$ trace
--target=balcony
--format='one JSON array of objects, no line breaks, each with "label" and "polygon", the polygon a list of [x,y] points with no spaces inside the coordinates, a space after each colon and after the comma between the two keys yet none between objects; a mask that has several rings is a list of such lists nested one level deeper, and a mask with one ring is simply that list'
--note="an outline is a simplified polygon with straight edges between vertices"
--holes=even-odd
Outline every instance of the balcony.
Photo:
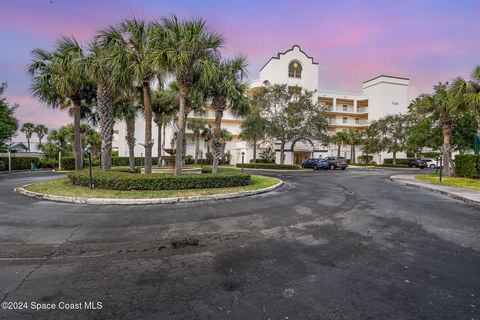
[{"label": "balcony", "polygon": [[326,112],[331,112],[349,114],[363,114],[368,113],[368,107],[357,107],[357,108],[356,112],[353,106],[349,106],[345,107],[342,105],[338,105],[334,107],[335,106],[324,104],[326,103],[320,103],[319,105],[323,108],[324,108]]},{"label": "balcony", "polygon": [[346,121],[338,119],[328,119],[327,121],[329,125],[349,126],[367,126],[368,124],[368,120],[360,119],[362,120],[346,120]]}]

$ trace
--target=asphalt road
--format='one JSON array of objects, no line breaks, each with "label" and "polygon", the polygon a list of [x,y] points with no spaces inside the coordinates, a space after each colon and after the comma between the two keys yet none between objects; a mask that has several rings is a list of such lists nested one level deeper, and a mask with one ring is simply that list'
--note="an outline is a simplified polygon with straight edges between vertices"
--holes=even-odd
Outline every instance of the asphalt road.
[{"label": "asphalt road", "polygon": [[[3,302],[22,302],[23,310],[0,310],[0,319],[353,319],[480,319],[480,207],[466,204],[440,195],[391,183],[387,177],[399,171],[375,169],[268,174],[285,180],[285,185],[271,193],[246,198],[185,204],[144,206],[102,206],[65,204],[36,200],[12,193],[13,187],[53,177],[54,173],[38,172],[0,175],[0,296]],[[56,306],[55,310],[32,310],[40,304],[44,307]],[[71,307],[80,310],[64,310],[66,302]]]}]

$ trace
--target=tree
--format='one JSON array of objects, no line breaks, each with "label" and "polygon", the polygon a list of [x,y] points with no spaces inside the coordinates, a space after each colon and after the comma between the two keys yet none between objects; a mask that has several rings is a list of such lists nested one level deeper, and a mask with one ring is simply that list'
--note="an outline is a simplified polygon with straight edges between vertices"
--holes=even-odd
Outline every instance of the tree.
[{"label": "tree", "polygon": [[152,124],[151,91],[150,84],[153,79],[163,74],[162,65],[159,52],[162,48],[162,41],[160,37],[153,37],[154,29],[158,29],[158,27],[144,21],[136,19],[127,19],[116,26],[112,26],[100,32],[97,36],[97,41],[110,48],[111,52],[109,56],[111,60],[110,65],[113,69],[114,82],[121,84],[128,84],[132,85],[135,83],[142,85],[145,123],[145,137],[144,141],[145,153],[145,173],[150,174],[152,170],[152,149],[154,142],[152,138]]},{"label": "tree", "polygon": [[266,121],[266,135],[273,140],[280,142],[280,163],[284,164],[284,158],[285,144],[296,139],[308,138],[318,140],[325,140],[325,134],[327,123],[325,116],[320,108],[314,101],[313,92],[306,91],[299,93],[293,91],[289,92],[287,85],[272,85],[266,80],[262,89],[254,91],[252,104],[261,111],[261,115]]},{"label": "tree", "polygon": [[438,127],[438,119],[436,119],[432,116],[427,116],[422,119],[418,120],[412,127],[410,135],[407,141],[407,150],[411,151],[416,154],[422,152],[424,148],[428,148],[434,150],[438,150],[442,144],[442,133],[441,128]]},{"label": "tree", "polygon": [[48,133],[48,128],[44,125],[40,124],[35,126],[34,131],[36,133],[39,140],[39,144],[41,145],[42,144],[42,140],[44,136]]},{"label": "tree", "polygon": [[152,109],[154,116],[154,121],[156,124],[158,129],[157,132],[157,146],[158,166],[162,165],[161,159],[162,151],[162,146],[163,142],[162,137],[162,130],[164,125],[172,120],[178,109],[178,101],[176,98],[177,94],[175,91],[175,85],[171,84],[169,90],[159,89],[153,92],[152,99]]},{"label": "tree", "polygon": [[462,78],[458,78],[455,83],[454,88],[457,94],[462,96],[465,104],[469,111],[473,113],[476,117],[477,125],[477,129],[476,134],[479,140],[480,138],[480,66],[477,66],[472,73],[471,80],[467,81]]},{"label": "tree", "polygon": [[264,118],[260,114],[259,110],[251,110],[250,114],[246,116],[245,120],[242,123],[240,127],[241,131],[240,134],[240,138],[246,141],[249,141],[253,147],[253,162],[256,162],[257,158],[257,143],[260,141],[265,139],[266,133],[266,122]]},{"label": "tree", "polygon": [[337,133],[330,138],[330,142],[336,144],[337,146],[337,156],[340,157],[341,153],[341,146],[346,143],[347,143],[348,139],[347,133],[345,132],[335,132]]},{"label": "tree", "polygon": [[187,124],[187,128],[192,131],[194,135],[195,145],[194,164],[197,164],[200,150],[200,138],[201,134],[206,128],[206,124],[207,124],[205,120],[200,118],[196,118],[188,120]]},{"label": "tree", "polygon": [[77,62],[84,59],[84,53],[82,47],[74,38],[62,37],[57,43],[55,49],[51,52],[40,49],[34,49],[32,52],[32,62],[28,65],[27,70],[32,78],[32,84],[31,89],[35,97],[49,106],[53,108],[67,109],[72,107],[74,120],[74,141],[73,145],[75,161],[75,169],[80,171],[83,167],[83,159],[80,138],[80,124],[82,104],[86,103],[86,92],[91,91],[91,84],[87,80],[88,78],[84,68],[79,68]]},{"label": "tree", "polygon": [[226,143],[233,140],[233,137],[231,133],[228,129],[224,128],[222,128],[220,134],[221,144],[222,146],[220,158],[224,160],[225,160],[225,151]]},{"label": "tree", "polygon": [[201,133],[201,137],[203,137],[206,143],[207,149],[207,153],[210,153],[210,142],[213,137],[213,128],[211,124],[207,124],[205,128],[203,129]]},{"label": "tree", "polygon": [[49,134],[47,138],[47,142],[57,145],[59,149],[64,155],[68,155],[70,153],[69,144],[70,137],[70,133],[67,127],[63,126],[57,130],[56,129],[52,129]]},{"label": "tree", "polygon": [[221,138],[221,125],[224,112],[228,110],[237,117],[246,116],[249,111],[249,106],[246,94],[247,84],[241,81],[246,71],[246,62],[244,58],[235,58],[235,59],[223,61],[218,61],[217,71],[214,75],[208,90],[212,100],[211,106],[215,113],[215,117],[213,131],[213,138],[211,142],[213,157],[212,173],[218,173],[219,160],[222,156],[224,145]]},{"label": "tree", "polygon": [[0,86],[0,148],[4,148],[6,144],[12,137],[18,129],[18,120],[14,116],[15,111],[18,105],[11,106],[7,104],[4,95],[4,93],[7,87],[7,83],[2,83]]},{"label": "tree", "polygon": [[33,123],[27,122],[23,124],[21,129],[20,131],[25,134],[25,136],[27,140],[27,145],[29,153],[31,151],[30,146],[30,140],[32,136],[32,135],[35,131],[35,126]]},{"label": "tree", "polygon": [[95,157],[96,156],[97,156],[99,150],[101,150],[102,146],[103,143],[101,134],[96,131],[92,129],[85,132],[83,140],[85,145],[90,145],[91,149],[91,155]]},{"label": "tree", "polygon": [[350,143],[351,149],[351,162],[354,163],[356,162],[355,149],[356,145],[360,144],[363,140],[363,132],[350,128],[347,132],[347,141],[349,145]]},{"label": "tree", "polygon": [[365,142],[363,147],[364,157],[365,160],[368,160],[370,155],[376,154],[381,152],[383,147],[381,140],[381,136],[379,128],[378,123],[374,121],[368,126],[364,132]]},{"label": "tree", "polygon": [[452,139],[452,133],[454,122],[454,117],[466,110],[465,99],[463,95],[463,91],[456,87],[461,82],[455,81],[453,86],[448,83],[440,83],[434,87],[434,94],[430,95],[423,95],[410,106],[410,110],[413,112],[427,115],[431,114],[438,118],[443,134],[443,144],[440,149],[442,153],[443,161],[445,163],[444,170],[444,174],[448,177],[454,174],[453,168],[454,168],[451,155],[452,147],[451,143]]},{"label": "tree", "polygon": [[[205,87],[210,84],[214,74],[217,72],[215,61],[218,54],[218,49],[223,45],[224,41],[222,37],[218,34],[207,30],[203,20],[188,20],[180,21],[175,15],[162,18],[161,27],[156,29],[156,37],[166,45],[161,52],[168,69],[175,76],[179,89],[179,108],[177,120],[177,126],[178,130],[176,148],[178,150],[183,150],[183,146],[185,134],[186,118],[189,112],[186,99],[190,91],[197,85],[201,84]],[[177,152],[175,162],[175,175],[180,175],[183,162],[183,152]]]},{"label": "tree", "polygon": [[137,115],[143,108],[141,100],[141,88],[136,88],[132,87],[123,90],[120,94],[116,96],[114,103],[114,110],[116,119],[124,120],[126,124],[126,139],[129,151],[129,168],[130,172],[135,173],[135,160],[134,149],[136,140],[135,137],[135,123]]}]

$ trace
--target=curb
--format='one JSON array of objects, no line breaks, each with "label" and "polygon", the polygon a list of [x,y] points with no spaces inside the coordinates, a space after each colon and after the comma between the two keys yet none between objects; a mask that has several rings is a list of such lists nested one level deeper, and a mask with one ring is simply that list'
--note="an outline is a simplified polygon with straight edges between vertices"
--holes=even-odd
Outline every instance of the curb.
[{"label": "curb", "polygon": [[413,180],[413,182],[408,182],[404,178],[397,176],[391,176],[390,179],[393,182],[398,184],[416,188],[429,191],[447,196],[452,198],[458,200],[471,204],[480,205],[480,200],[478,200],[463,196],[459,194],[436,188],[435,189],[435,185],[430,186],[428,183],[421,182],[417,179]]},{"label": "curb", "polygon": [[[250,168],[244,168],[244,171],[255,171],[274,172],[306,172],[314,170],[312,169],[303,169],[305,168],[297,169],[283,169],[285,170],[279,169],[268,169]],[[241,170],[241,168],[236,168],[239,170]]]},{"label": "curb", "polygon": [[283,185],[283,180],[277,179],[279,182],[273,186],[261,189],[241,192],[201,196],[178,197],[166,198],[133,199],[96,198],[84,198],[52,195],[29,191],[24,188],[30,185],[30,184],[14,188],[15,192],[22,195],[39,199],[44,200],[59,202],[79,204],[110,205],[138,205],[161,204],[166,204],[183,203],[216,200],[230,199],[244,197],[261,194],[275,190]]}]

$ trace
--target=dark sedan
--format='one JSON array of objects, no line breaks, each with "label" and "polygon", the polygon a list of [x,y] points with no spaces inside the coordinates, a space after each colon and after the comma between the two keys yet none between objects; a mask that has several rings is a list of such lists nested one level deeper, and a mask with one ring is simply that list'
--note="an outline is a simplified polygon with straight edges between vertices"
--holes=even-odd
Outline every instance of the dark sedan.
[{"label": "dark sedan", "polygon": [[301,168],[313,168],[314,170],[323,169],[329,169],[330,163],[327,161],[323,159],[317,158],[312,158],[304,161],[301,166],[303,167]]}]

